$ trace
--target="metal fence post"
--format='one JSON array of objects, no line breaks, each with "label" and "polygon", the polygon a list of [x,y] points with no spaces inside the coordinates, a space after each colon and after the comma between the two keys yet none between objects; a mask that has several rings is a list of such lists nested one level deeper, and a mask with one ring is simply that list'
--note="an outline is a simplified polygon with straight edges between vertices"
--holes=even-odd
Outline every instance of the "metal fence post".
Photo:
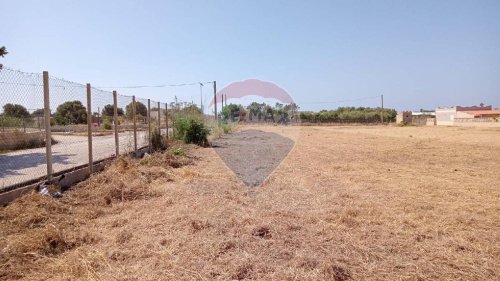
[{"label": "metal fence post", "polygon": [[148,150],[150,154],[151,152],[151,114],[150,103],[150,99],[148,99],[147,117],[148,127]]},{"label": "metal fence post", "polygon": [[136,105],[135,96],[132,96],[132,112],[133,126],[134,144],[134,155],[137,156],[137,132],[136,115]]},{"label": "metal fence post", "polygon": [[113,96],[114,114],[114,125],[115,143],[115,154],[117,158],[119,155],[119,143],[118,126],[118,122],[117,103],[117,92],[115,91],[113,91]]},{"label": "metal fence post", "polygon": [[88,143],[88,149],[89,169],[89,174],[92,174],[93,170],[93,162],[92,141],[92,120],[91,99],[91,87],[90,83],[87,83],[87,115]]},{"label": "metal fence post", "polygon": [[168,124],[169,126],[168,121],[168,103],[165,103],[165,113],[166,129],[166,138],[169,139],[169,133],[168,130],[169,132]]},{"label": "metal fence post", "polygon": [[49,76],[48,71],[43,71],[43,79],[44,101],[45,134],[46,146],[46,150],[47,172],[47,177],[48,181],[52,181],[52,175],[53,171],[52,166],[52,152],[51,148],[52,142],[51,134],[50,117],[51,113],[50,110],[49,87]]}]

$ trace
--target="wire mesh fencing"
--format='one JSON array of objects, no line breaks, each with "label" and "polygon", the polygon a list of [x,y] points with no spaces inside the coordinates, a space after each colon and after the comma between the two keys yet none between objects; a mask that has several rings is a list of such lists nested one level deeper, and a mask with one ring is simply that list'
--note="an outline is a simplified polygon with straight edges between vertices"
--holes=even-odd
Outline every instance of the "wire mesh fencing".
[{"label": "wire mesh fencing", "polygon": [[117,94],[117,113],[118,117],[117,119],[118,131],[120,136],[119,141],[119,154],[126,154],[132,152],[136,149],[134,139],[134,128],[132,111],[133,101],[133,97]]},{"label": "wire mesh fencing", "polygon": [[45,126],[43,120],[44,113],[43,86],[42,75],[35,73],[27,73],[14,70],[7,68],[0,69],[0,189],[37,177],[42,176],[47,173],[45,147]]},{"label": "wire mesh fencing", "polygon": [[159,135],[167,135],[167,103],[121,95],[113,92],[91,87],[91,84],[81,84],[50,76],[46,73],[26,73],[3,67],[0,72],[0,192],[22,185],[46,179],[51,179],[54,174],[64,173],[77,169],[88,167],[91,173],[95,162],[144,149],[151,150],[152,133],[156,130]]}]

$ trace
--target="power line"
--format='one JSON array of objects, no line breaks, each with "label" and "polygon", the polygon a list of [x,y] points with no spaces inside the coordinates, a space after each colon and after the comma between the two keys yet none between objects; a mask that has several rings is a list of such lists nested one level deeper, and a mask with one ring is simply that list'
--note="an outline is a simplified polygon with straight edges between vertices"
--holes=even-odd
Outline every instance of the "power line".
[{"label": "power line", "polygon": [[151,85],[144,85],[124,86],[96,86],[96,88],[105,88],[122,89],[127,88],[131,89],[144,88],[157,88],[174,87],[191,86],[203,84],[210,84],[214,82],[212,81],[209,81],[205,82],[195,82],[189,83],[175,84],[171,84]]},{"label": "power line", "polygon": [[300,103],[303,104],[331,104],[340,103],[357,101],[366,100],[371,100],[377,98],[377,99],[381,97],[379,96],[372,96],[368,97],[365,97],[354,99],[341,100],[333,101],[324,101],[312,102]]}]

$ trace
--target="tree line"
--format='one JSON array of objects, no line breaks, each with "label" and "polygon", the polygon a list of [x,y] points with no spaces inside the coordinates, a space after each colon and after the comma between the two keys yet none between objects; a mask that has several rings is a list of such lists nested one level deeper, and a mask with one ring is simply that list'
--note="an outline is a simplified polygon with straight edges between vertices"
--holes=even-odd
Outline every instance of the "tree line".
[{"label": "tree line", "polygon": [[[76,100],[74,101],[67,101],[57,106],[55,113],[50,116],[53,117],[54,123],[58,125],[81,124],[87,124],[87,110],[81,101]],[[3,106],[3,112],[0,117],[9,118],[17,118],[24,119],[29,118],[44,117],[44,109],[36,109],[31,113],[23,106],[19,104],[14,104],[8,103]],[[118,116],[125,116],[130,119],[132,119],[133,109],[133,104],[130,103],[126,106],[125,111],[121,108],[117,108],[117,112]],[[147,116],[147,106],[140,102],[136,102],[136,116]],[[100,113],[104,117],[112,117],[114,114],[114,106],[110,104],[105,105]],[[98,111],[94,113],[95,116],[99,115]]]},{"label": "tree line", "polygon": [[340,107],[335,110],[322,110],[318,112],[313,112],[309,111],[300,113],[300,118],[302,122],[321,123],[373,123],[380,122],[382,115],[385,122],[394,122],[397,114],[396,110],[392,109],[386,109],[366,107]]},{"label": "tree line", "polygon": [[252,102],[251,104],[245,107],[240,104],[234,104],[232,103],[223,107],[221,114],[222,120],[227,121],[241,121],[245,120],[251,122],[262,122],[285,123],[298,119],[299,109],[298,105],[294,103],[286,104],[277,103],[273,106],[263,103]]},{"label": "tree line", "polygon": [[299,111],[299,107],[296,103],[286,104],[277,103],[273,106],[265,103],[254,102],[246,107],[239,104],[229,104],[222,109],[221,116],[223,120],[233,121],[264,122],[281,123],[296,122],[319,123],[376,123],[381,121],[381,116],[383,116],[384,122],[394,122],[397,114],[396,110],[392,109],[386,109],[366,107],[340,107],[334,110],[322,110],[318,112],[308,111]]},{"label": "tree line", "polygon": [[[275,103],[274,107],[265,103],[254,102],[245,107],[240,104],[231,104],[224,106],[219,116],[225,121],[271,122],[274,123],[303,122],[316,123],[373,123],[380,122],[382,115],[385,122],[394,122],[396,118],[397,112],[393,109],[386,109],[366,107],[340,107],[334,110],[322,110],[318,112],[306,111],[299,111],[300,107],[296,103],[287,104]],[[79,101],[67,101],[57,107],[56,111],[52,116],[55,124],[59,125],[80,124],[86,124],[87,120],[87,111],[85,106]],[[30,114],[28,110],[22,105],[8,103],[3,106],[3,112],[0,117],[23,118],[44,117],[44,109],[36,109]],[[171,103],[169,108],[174,109],[179,113],[194,114],[202,114],[201,110],[194,104],[187,104],[183,106],[178,103]],[[132,119],[133,110],[133,104],[129,103],[125,108],[117,108],[117,112],[119,116],[124,116],[129,119]],[[112,104],[105,105],[100,113],[104,118],[111,118],[114,114],[114,108]],[[147,106],[140,102],[136,102],[136,116],[141,117],[147,116]],[[99,113],[95,112],[93,114],[97,116]]]}]

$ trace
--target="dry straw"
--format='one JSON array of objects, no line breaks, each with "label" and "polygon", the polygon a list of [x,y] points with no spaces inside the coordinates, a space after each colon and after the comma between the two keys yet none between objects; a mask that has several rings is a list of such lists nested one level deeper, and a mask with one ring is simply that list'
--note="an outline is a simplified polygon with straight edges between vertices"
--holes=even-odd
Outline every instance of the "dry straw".
[{"label": "dry straw", "polygon": [[[169,154],[152,155],[141,160],[120,159],[104,172],[79,185],[59,200],[33,195],[25,197],[0,211],[0,279],[49,280],[224,280],[240,279],[267,280],[498,280],[500,276],[499,172],[500,142],[497,130],[476,129],[400,127],[310,127],[300,129],[293,127],[264,127],[260,129],[297,137],[295,148],[261,187],[247,188],[210,148],[184,148],[188,155],[196,155],[197,159]],[[235,155],[245,165],[245,155]]]}]

